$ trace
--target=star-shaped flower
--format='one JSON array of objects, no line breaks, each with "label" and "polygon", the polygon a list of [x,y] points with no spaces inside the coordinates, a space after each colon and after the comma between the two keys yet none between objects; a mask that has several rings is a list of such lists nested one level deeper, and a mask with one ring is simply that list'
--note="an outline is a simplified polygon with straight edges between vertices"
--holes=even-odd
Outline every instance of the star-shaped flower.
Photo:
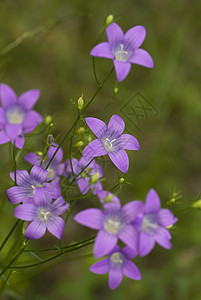
[{"label": "star-shaped flower", "polygon": [[139,150],[140,148],[139,144],[136,138],[129,134],[122,134],[125,128],[125,124],[122,118],[117,115],[113,115],[109,121],[108,126],[102,121],[96,118],[90,117],[85,119],[87,124],[93,132],[98,138],[94,140],[86,146],[83,152],[83,156],[87,156],[87,157],[91,158],[108,154],[113,163],[115,164],[118,169],[125,173],[128,171],[129,165],[129,159],[127,154],[124,149],[129,150]]},{"label": "star-shaped flower", "polygon": [[142,44],[144,40],[146,35],[146,29],[142,26],[136,26],[128,30],[125,35],[120,27],[116,23],[112,23],[112,24],[108,26],[106,30],[108,42],[104,42],[97,45],[90,52],[91,56],[108,58],[113,60],[117,78],[119,82],[123,81],[127,76],[129,72],[131,67],[131,63],[141,65],[150,68],[154,68],[154,63],[152,58],[148,52],[143,49],[139,48]]}]

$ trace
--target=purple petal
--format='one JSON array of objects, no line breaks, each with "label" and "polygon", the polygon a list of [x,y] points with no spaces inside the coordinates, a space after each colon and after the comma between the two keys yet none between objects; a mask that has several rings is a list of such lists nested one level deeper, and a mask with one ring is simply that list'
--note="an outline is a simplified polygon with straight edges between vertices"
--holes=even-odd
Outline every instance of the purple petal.
[{"label": "purple petal", "polygon": [[19,125],[13,124],[7,124],[5,128],[5,130],[7,134],[12,140],[16,138],[19,134],[21,132],[22,126],[20,123]]},{"label": "purple petal", "polygon": [[125,258],[132,259],[136,257],[138,253],[138,249],[135,250],[129,247],[130,246],[126,246],[122,249],[122,253],[127,257]]},{"label": "purple petal", "polygon": [[136,218],[137,214],[145,212],[144,211],[145,206],[144,203],[141,201],[131,201],[122,207],[122,213],[127,223],[129,223],[133,221]]},{"label": "purple petal", "polygon": [[57,216],[51,216],[51,217],[47,225],[47,227],[48,231],[52,234],[57,238],[60,240],[62,236],[65,225],[65,222],[61,217]]},{"label": "purple petal", "polygon": [[7,197],[10,203],[15,204],[22,202],[26,202],[25,201],[30,199],[31,197],[31,188],[29,189],[28,190],[26,186],[25,188],[19,186],[15,186],[10,188],[6,191],[6,193]]},{"label": "purple petal", "polygon": [[52,209],[53,209],[55,214],[59,215],[63,215],[61,214],[65,213],[69,206],[68,203],[65,202],[63,197],[60,197],[54,201],[52,205]]},{"label": "purple petal", "polygon": [[109,288],[113,290],[114,289],[118,287],[121,282],[123,278],[123,275],[121,269],[117,269],[113,268],[115,269],[110,269],[109,274]]},{"label": "purple petal", "polygon": [[20,105],[26,110],[28,110],[32,109],[32,108],[35,104],[40,96],[40,90],[30,90],[28,91],[27,91],[20,96],[18,100],[19,100]]},{"label": "purple petal", "polygon": [[171,236],[168,230],[164,228],[160,227],[158,227],[156,231],[154,233],[154,238],[157,243],[164,248],[169,249],[173,248],[172,247],[172,245],[170,241]]},{"label": "purple petal", "polygon": [[145,213],[148,214],[152,214],[157,213],[160,209],[160,200],[158,196],[158,195],[154,189],[150,189],[147,194],[146,198],[145,209]]},{"label": "purple petal", "polygon": [[109,131],[113,133],[114,135],[119,136],[121,135],[125,128],[125,124],[123,119],[118,115],[113,115],[110,119],[108,125],[108,127]]},{"label": "purple petal", "polygon": [[106,258],[92,265],[89,270],[94,273],[97,274],[104,274],[108,272],[109,272],[109,258]]},{"label": "purple petal", "polygon": [[[53,161],[58,162],[56,163],[60,163],[62,161],[63,157],[63,151],[60,147],[58,151],[56,154],[53,159]],[[58,145],[54,143],[53,146],[54,144],[54,148],[52,145],[49,149],[47,153],[47,157],[49,161],[55,152],[58,146]]]},{"label": "purple petal", "polygon": [[1,131],[0,134],[0,144],[2,144],[6,143],[10,141],[10,139],[6,133],[4,132],[6,131]]},{"label": "purple petal", "polygon": [[125,35],[125,43],[132,47],[134,49],[139,48],[143,42],[145,38],[146,34],[146,31],[144,26],[138,25],[128,30]]},{"label": "purple petal", "polygon": [[135,137],[129,134],[125,134],[121,135],[118,139],[118,142],[120,142],[122,148],[128,150],[139,150],[140,148],[140,147],[139,143]]},{"label": "purple petal", "polygon": [[37,220],[35,220],[31,222],[27,228],[25,234],[25,238],[30,239],[38,239],[40,238],[45,234],[46,230],[46,225],[44,223]]},{"label": "purple petal", "polygon": [[33,220],[35,216],[36,210],[35,206],[32,204],[25,204],[17,206],[14,210],[14,214],[16,218],[26,221],[31,221]]},{"label": "purple petal", "polygon": [[80,178],[77,182],[80,190],[83,195],[87,193],[89,189],[89,184],[88,186],[89,182],[89,181],[82,178]]},{"label": "purple petal", "polygon": [[124,80],[127,76],[130,70],[131,66],[130,62],[125,62],[114,60],[114,65],[117,78],[118,81],[120,82]]},{"label": "purple petal", "polygon": [[7,85],[2,83],[0,86],[0,95],[2,106],[5,108],[7,108],[13,105],[17,104],[17,97],[15,93],[12,88]]},{"label": "purple petal", "polygon": [[[75,174],[78,174],[81,170],[77,172],[77,169],[81,168],[80,164],[78,160],[74,158],[72,158],[72,164],[73,170]],[[72,173],[70,162],[70,160],[68,160],[67,163],[66,170],[68,173]]]},{"label": "purple petal", "polygon": [[[121,207],[120,201],[118,197],[110,192],[102,190],[100,191],[98,191],[97,194],[99,198],[101,203],[107,206],[108,205],[110,205],[112,203],[118,204],[119,208]],[[110,201],[108,202],[105,201],[106,197],[109,197]]]},{"label": "purple petal", "polygon": [[3,129],[4,127],[5,122],[6,124],[6,116],[5,111],[1,106],[0,109],[0,129]]},{"label": "purple petal", "polygon": [[41,157],[32,152],[33,153],[29,153],[24,156],[24,159],[33,165],[37,165],[39,166],[41,158]]},{"label": "purple petal", "polygon": [[51,194],[47,192],[45,188],[40,188],[36,187],[34,193],[34,200],[36,205],[39,206],[50,206],[50,205],[52,198]]},{"label": "purple petal", "polygon": [[122,149],[123,150],[119,150],[115,152],[109,152],[108,154],[110,158],[114,164],[118,169],[124,173],[126,173],[128,171],[129,165],[129,159],[127,154],[126,151]]},{"label": "purple petal", "polygon": [[117,243],[118,238],[114,235],[109,234],[102,230],[100,230],[97,235],[96,238],[94,245],[94,256],[97,258],[104,256],[110,252],[114,247]]},{"label": "purple petal", "polygon": [[24,145],[24,139],[25,141],[24,136],[17,136],[15,139],[15,146],[20,149],[22,149]]},{"label": "purple petal", "polygon": [[123,270],[123,274],[129,278],[136,280],[141,280],[141,275],[139,269],[137,267],[132,261],[126,260],[124,263]]},{"label": "purple petal", "polygon": [[96,118],[90,117],[89,118],[85,118],[85,120],[87,124],[92,131],[97,137],[101,139],[104,135],[107,129],[107,127],[105,123],[101,120]]},{"label": "purple petal", "polygon": [[46,179],[48,171],[39,166],[33,166],[30,172],[30,176],[35,180],[38,182],[43,183]]},{"label": "purple petal", "polygon": [[58,165],[57,164],[56,171],[56,175],[61,176],[64,174],[65,166],[65,165],[66,164],[62,163]]},{"label": "purple petal", "polygon": [[26,114],[25,118],[23,122],[23,133],[29,133],[31,131],[43,120],[40,114],[35,111],[31,110],[33,111],[28,111]]},{"label": "purple petal", "polygon": [[129,62],[132,63],[136,64],[141,65],[148,68],[152,68],[154,67],[154,63],[152,58],[151,56],[146,50],[142,49],[136,49],[133,54],[129,59]]},{"label": "purple petal", "polygon": [[109,43],[111,46],[115,46],[115,45],[124,41],[124,34],[122,30],[119,25],[115,24],[117,23],[113,23],[106,28],[106,32]]},{"label": "purple petal", "polygon": [[91,158],[99,156],[105,155],[107,154],[107,150],[104,147],[101,141],[102,140],[96,139],[94,140],[87,145],[83,151],[82,155],[87,157]]},{"label": "purple petal", "polygon": [[[17,184],[21,186],[21,185],[24,186],[30,186],[32,182],[30,176],[26,170],[16,170],[16,178]],[[15,181],[15,177],[14,172],[10,172],[10,176],[13,181]]]},{"label": "purple petal", "polygon": [[153,248],[155,244],[154,238],[150,235],[143,232],[141,232],[139,238],[139,255],[142,257],[147,255]]},{"label": "purple petal", "polygon": [[178,220],[169,209],[161,209],[158,214],[157,219],[159,224],[165,227],[175,224]]},{"label": "purple petal", "polygon": [[102,57],[110,59],[113,59],[114,57],[114,56],[111,49],[110,44],[106,42],[102,42],[104,43],[101,43],[97,45],[91,50],[90,55],[97,57]]},{"label": "purple petal", "polygon": [[90,228],[99,230],[100,229],[102,224],[103,214],[101,210],[93,208],[89,209],[87,209],[80,212],[74,217],[74,220],[78,223],[85,226]]},{"label": "purple petal", "polygon": [[119,234],[118,236],[120,240],[126,244],[128,246],[134,250],[137,251],[138,245],[138,235],[137,231],[134,227],[133,225],[127,225]]}]

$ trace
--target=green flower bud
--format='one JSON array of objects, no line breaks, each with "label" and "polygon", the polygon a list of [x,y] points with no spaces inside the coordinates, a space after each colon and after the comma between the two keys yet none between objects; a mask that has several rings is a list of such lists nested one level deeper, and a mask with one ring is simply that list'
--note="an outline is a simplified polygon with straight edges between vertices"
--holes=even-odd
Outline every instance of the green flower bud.
[{"label": "green flower bud", "polygon": [[48,134],[47,139],[47,144],[51,146],[54,142],[54,138],[52,134]]},{"label": "green flower bud", "polygon": [[25,221],[23,224],[22,231],[23,236],[24,235],[29,224],[29,222]]},{"label": "green flower bud", "polygon": [[106,17],[106,22],[105,22],[107,26],[111,24],[113,22],[114,18],[114,16],[112,15],[108,15],[107,19]]},{"label": "green flower bud", "polygon": [[82,97],[79,97],[78,102],[78,109],[81,110],[82,110],[82,109],[84,105],[84,101]]},{"label": "green flower bud", "polygon": [[85,128],[84,127],[80,127],[77,131],[78,134],[81,134],[85,132]]},{"label": "green flower bud", "polygon": [[117,94],[119,90],[117,89],[119,88],[114,88],[114,93]]},{"label": "green flower bud", "polygon": [[99,178],[99,174],[97,171],[91,178],[90,184],[91,182],[91,184],[96,183]]},{"label": "green flower bud", "polygon": [[43,156],[43,152],[39,151],[34,152],[37,154],[35,155],[42,156]]},{"label": "green flower bud", "polygon": [[83,141],[78,141],[75,145],[75,147],[82,147],[84,145]]},{"label": "green flower bud", "polygon": [[124,178],[120,178],[119,181],[120,184],[123,184],[125,180]]},{"label": "green flower bud", "polygon": [[45,124],[49,125],[50,124],[52,120],[52,116],[49,115],[45,117]]},{"label": "green flower bud", "polygon": [[190,205],[194,208],[199,209],[201,209],[201,199],[199,200],[198,200],[192,203],[194,204]]},{"label": "green flower bud", "polygon": [[111,201],[111,200],[113,197],[113,195],[107,195],[104,201],[106,203],[112,202]]}]

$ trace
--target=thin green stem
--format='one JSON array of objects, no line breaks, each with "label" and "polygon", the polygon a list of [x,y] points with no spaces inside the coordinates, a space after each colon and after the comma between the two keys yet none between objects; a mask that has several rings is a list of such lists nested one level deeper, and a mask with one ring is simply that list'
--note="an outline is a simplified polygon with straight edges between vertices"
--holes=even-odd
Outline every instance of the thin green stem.
[{"label": "thin green stem", "polygon": [[16,154],[16,148],[15,143],[14,141],[13,148],[13,163],[14,173],[14,177],[15,185],[17,185],[16,171],[17,167]]},{"label": "thin green stem", "polygon": [[75,133],[76,127],[80,119],[80,118],[79,114],[74,125],[73,131],[71,135],[70,144],[70,164],[72,172],[73,177],[75,177],[75,174],[73,169],[72,158],[72,150],[73,138]]},{"label": "thin green stem", "polygon": [[11,229],[10,231],[2,243],[0,247],[0,251],[1,251],[8,240],[14,231],[17,226],[20,222],[20,220],[18,219]]}]

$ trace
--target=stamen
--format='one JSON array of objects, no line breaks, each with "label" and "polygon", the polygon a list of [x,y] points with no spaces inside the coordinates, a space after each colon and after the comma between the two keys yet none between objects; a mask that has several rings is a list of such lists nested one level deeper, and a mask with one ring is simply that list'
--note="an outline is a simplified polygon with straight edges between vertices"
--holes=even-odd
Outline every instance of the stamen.
[{"label": "stamen", "polygon": [[21,124],[23,122],[25,115],[24,111],[19,107],[18,106],[14,106],[10,108],[9,108],[6,113],[7,119],[10,124]]},{"label": "stamen", "polygon": [[105,230],[109,233],[114,234],[118,234],[122,228],[123,225],[119,217],[117,216],[113,216],[113,217],[105,219],[104,223],[103,225]]},{"label": "stamen", "polygon": [[103,145],[108,152],[110,152],[114,151],[113,141],[114,143],[116,141],[116,139],[114,139],[110,141],[110,139],[108,138],[106,138],[102,140],[103,144]]},{"label": "stamen", "polygon": [[128,53],[129,55],[128,51],[126,51],[122,48],[124,48],[124,45],[122,44],[120,44],[120,50],[116,51],[115,56],[115,58],[116,60],[125,62],[128,58]]},{"label": "stamen", "polygon": [[45,209],[41,209],[43,210],[40,210],[38,215],[41,221],[46,222],[47,222],[50,215],[50,212]]},{"label": "stamen", "polygon": [[122,264],[123,262],[123,256],[120,252],[116,252],[112,254],[110,258],[110,261],[115,264]]},{"label": "stamen", "polygon": [[155,231],[158,227],[158,225],[154,217],[149,215],[148,215],[144,217],[142,223],[142,230],[148,233],[151,233]]}]

